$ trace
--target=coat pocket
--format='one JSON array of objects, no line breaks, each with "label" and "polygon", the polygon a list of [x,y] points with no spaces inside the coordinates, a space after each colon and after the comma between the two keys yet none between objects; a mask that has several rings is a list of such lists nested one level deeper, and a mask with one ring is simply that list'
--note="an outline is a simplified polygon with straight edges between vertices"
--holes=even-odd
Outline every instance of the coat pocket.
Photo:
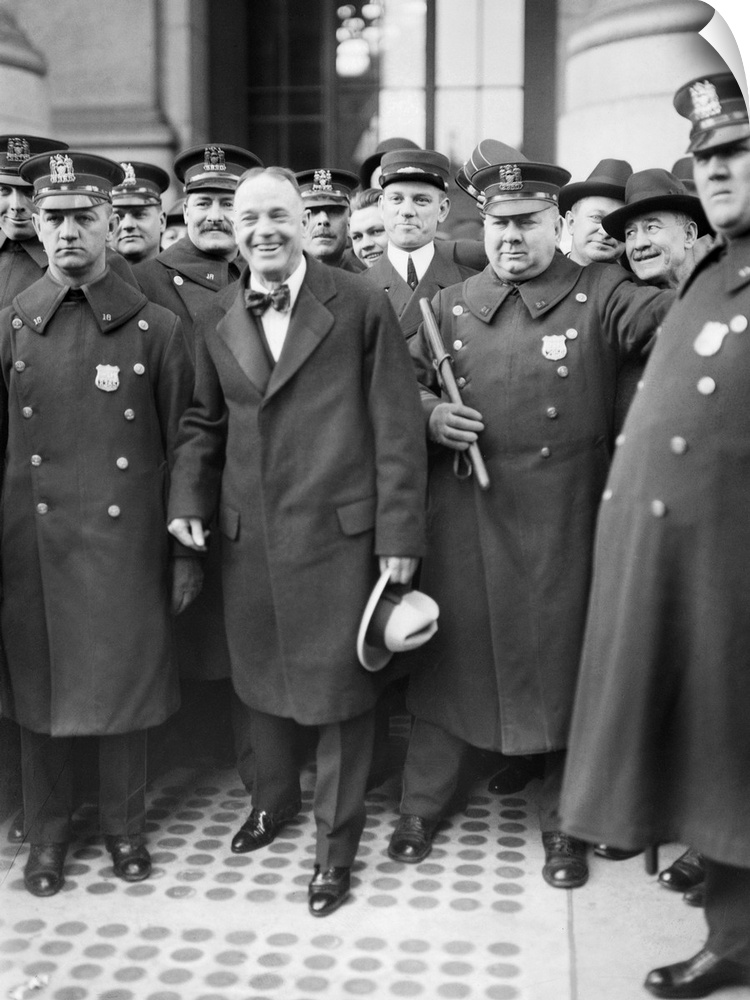
[{"label": "coat pocket", "polygon": [[343,505],[337,508],[337,515],[342,532],[346,535],[352,536],[373,529],[375,525],[376,505],[376,497],[372,496]]},{"label": "coat pocket", "polygon": [[219,510],[218,521],[218,525],[221,533],[231,540],[236,540],[239,533],[240,514],[229,506],[221,505]]}]

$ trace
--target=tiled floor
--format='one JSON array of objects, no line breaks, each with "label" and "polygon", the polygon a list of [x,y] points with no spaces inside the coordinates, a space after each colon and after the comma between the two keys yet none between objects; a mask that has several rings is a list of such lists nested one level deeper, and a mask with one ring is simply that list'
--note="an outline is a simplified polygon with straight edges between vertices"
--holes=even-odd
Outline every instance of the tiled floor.
[{"label": "tiled floor", "polygon": [[[685,906],[680,896],[662,890],[644,873],[642,857],[618,864],[593,859],[590,883],[575,892],[548,888],[541,878],[542,852],[537,829],[534,782],[523,795],[501,798],[489,794],[482,778],[463,812],[442,826],[429,859],[414,867],[390,862],[385,847],[396,818],[399,783],[394,777],[370,795],[368,820],[348,902],[328,918],[314,919],[305,904],[312,865],[311,771],[306,771],[304,812],[266,850],[236,857],[229,852],[229,838],[248,810],[248,799],[232,768],[194,767],[174,769],[150,793],[149,842],[155,864],[153,877],[132,886],[115,879],[90,810],[79,815],[79,838],[68,854],[65,889],[54,898],[38,899],[24,891],[21,876],[27,848],[0,848],[0,997],[27,1000],[340,1000],[351,997],[495,1000],[630,1000],[648,997],[640,984],[650,967],[687,957],[699,948],[705,936],[702,912]],[[727,989],[713,996],[748,1000],[750,990]],[[664,865],[678,855],[679,846],[661,850]]]}]

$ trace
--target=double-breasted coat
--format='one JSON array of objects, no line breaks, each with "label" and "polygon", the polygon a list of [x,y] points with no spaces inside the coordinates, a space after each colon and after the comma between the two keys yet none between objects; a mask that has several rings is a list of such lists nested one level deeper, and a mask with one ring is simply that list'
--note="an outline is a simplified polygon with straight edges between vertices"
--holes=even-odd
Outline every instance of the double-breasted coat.
[{"label": "double-breasted coat", "polygon": [[170,516],[198,516],[207,522],[217,510],[221,534],[226,618],[234,688],[245,703],[263,712],[309,724],[331,723],[355,717],[375,705],[380,678],[363,670],[356,658],[356,636],[364,607],[378,575],[376,556],[419,556],[423,554],[426,454],[417,383],[396,317],[381,293],[364,285],[360,278],[307,257],[307,269],[279,360],[272,366],[255,318],[244,305],[244,285],[223,291],[198,323],[195,401],[183,419],[170,499]]},{"label": "double-breasted coat", "polygon": [[422,320],[419,302],[421,298],[426,297],[431,300],[440,290],[461,282],[481,270],[487,262],[482,243],[470,240],[454,241],[435,240],[435,251],[432,261],[414,290],[410,288],[385,254],[373,266],[362,273],[362,278],[372,285],[385,291],[395,311],[407,342],[416,334]]},{"label": "double-breasted coat", "polygon": [[750,630],[747,623],[750,604],[750,406],[750,238],[748,234],[710,252],[686,282],[665,321],[623,429],[602,502],[597,533],[595,570],[562,806],[565,828],[584,839],[634,849],[650,843],[674,841],[691,845],[715,861],[750,868]]},{"label": "double-breasted coat", "polygon": [[3,702],[17,722],[31,730],[56,736],[116,734],[160,724],[179,704],[169,610],[169,540],[165,522],[168,467],[179,419],[191,396],[192,374],[179,321],[173,314],[147,302],[141,292],[108,269],[81,292],[72,292],[45,274],[0,313],[0,435],[4,456],[0,551],[3,588],[0,624],[7,657]]},{"label": "double-breasted coat", "polygon": [[[623,270],[596,264],[583,268],[557,253],[545,273],[516,286],[502,282],[490,269],[440,293],[433,303],[446,349],[451,353],[464,404],[481,412],[486,427],[478,439],[492,485],[484,494],[471,479],[459,479],[454,473],[455,450],[434,445],[429,483],[428,546],[419,583],[441,606],[439,633],[415,656],[422,666],[411,674],[406,704],[413,713],[476,746],[516,754],[543,752],[565,747],[583,634],[596,513],[609,465],[617,366],[621,353],[640,350],[649,342],[672,295],[634,286]],[[412,342],[427,417],[440,400],[435,372],[422,333]]]},{"label": "double-breasted coat", "polygon": [[[217,293],[239,278],[241,262],[230,262],[202,251],[186,236],[160,253],[156,258],[137,264],[133,268],[137,281],[149,300],[169,309],[180,317],[191,360],[195,358],[194,327],[196,317],[214,298]],[[176,622],[176,637],[181,677],[202,680],[213,680],[229,676],[229,655],[226,643],[221,581],[220,544],[217,540],[204,564],[204,577],[202,591]]]},{"label": "double-breasted coat", "polygon": [[2,230],[0,230],[0,308],[11,304],[16,294],[40,278],[48,266],[47,255],[41,242],[35,237],[22,241],[10,240]]}]

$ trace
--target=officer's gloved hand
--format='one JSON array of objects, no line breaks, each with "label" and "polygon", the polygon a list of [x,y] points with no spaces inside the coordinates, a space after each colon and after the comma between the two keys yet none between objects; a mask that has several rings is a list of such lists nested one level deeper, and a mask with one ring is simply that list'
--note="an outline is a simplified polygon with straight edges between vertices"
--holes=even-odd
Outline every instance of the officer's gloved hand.
[{"label": "officer's gloved hand", "polygon": [[181,614],[198,595],[202,589],[204,572],[202,562],[199,558],[187,556],[172,557],[172,583],[171,610],[174,615]]},{"label": "officer's gloved hand", "polygon": [[441,402],[435,406],[430,415],[429,422],[429,435],[432,440],[447,447],[460,451],[468,449],[469,445],[477,441],[478,436],[484,429],[481,413],[474,409],[463,404],[448,402]]}]

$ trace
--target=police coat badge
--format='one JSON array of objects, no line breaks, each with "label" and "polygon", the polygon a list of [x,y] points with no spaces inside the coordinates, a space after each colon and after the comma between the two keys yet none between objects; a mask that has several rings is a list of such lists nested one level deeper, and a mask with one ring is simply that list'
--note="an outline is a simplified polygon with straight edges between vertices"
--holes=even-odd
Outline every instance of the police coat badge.
[{"label": "police coat badge", "polygon": [[106,392],[112,392],[118,389],[120,383],[118,376],[120,370],[118,366],[104,365],[96,365],[96,376],[95,383],[96,387]]},{"label": "police coat badge", "polygon": [[543,335],[542,353],[545,358],[555,361],[560,360],[566,356],[568,352],[565,335]]}]

